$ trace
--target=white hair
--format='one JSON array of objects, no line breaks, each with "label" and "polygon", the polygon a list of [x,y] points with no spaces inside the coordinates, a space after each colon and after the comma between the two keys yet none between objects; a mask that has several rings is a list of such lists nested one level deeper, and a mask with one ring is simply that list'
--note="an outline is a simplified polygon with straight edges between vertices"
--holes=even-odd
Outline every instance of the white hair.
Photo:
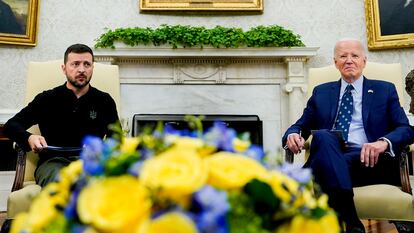
[{"label": "white hair", "polygon": [[335,43],[335,45],[333,50],[333,54],[335,58],[335,54],[337,49],[338,44],[342,42],[348,42],[353,41],[351,42],[356,42],[361,46],[364,56],[366,56],[366,49],[365,47],[360,40],[353,38],[343,38],[339,40]]}]

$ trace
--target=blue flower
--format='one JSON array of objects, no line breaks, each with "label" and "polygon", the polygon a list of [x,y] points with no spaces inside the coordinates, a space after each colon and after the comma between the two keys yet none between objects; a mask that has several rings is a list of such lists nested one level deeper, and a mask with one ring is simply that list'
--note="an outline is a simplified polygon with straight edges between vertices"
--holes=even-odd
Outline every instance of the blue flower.
[{"label": "blue flower", "polygon": [[226,213],[230,210],[230,206],[227,199],[227,192],[217,190],[210,186],[207,185],[198,191],[193,195],[192,210],[193,215],[192,217],[196,223],[199,230],[204,233],[228,233],[228,226],[226,218]]},{"label": "blue flower", "polygon": [[112,156],[115,149],[119,144],[120,143],[116,140],[112,138],[108,138],[110,139],[106,139],[103,144],[102,155],[102,162],[104,162],[106,161]]},{"label": "blue flower", "polygon": [[139,149],[138,151],[140,155],[140,156],[139,160],[142,161],[149,159],[155,155],[155,154],[154,150],[149,149],[144,147],[144,148]]},{"label": "blue flower", "polygon": [[79,179],[77,181],[71,188],[72,192],[69,199],[68,203],[64,210],[64,214],[67,219],[72,220],[76,219],[78,218],[77,205],[78,197],[81,191],[87,184],[87,180],[85,176],[81,175]]},{"label": "blue flower", "polygon": [[245,153],[244,151],[244,154],[253,159],[259,162],[263,163],[265,155],[264,151],[263,151],[262,147],[261,147],[257,145],[251,145]]},{"label": "blue flower", "polygon": [[104,174],[104,165],[110,157],[114,156],[115,152],[114,153],[115,148],[119,145],[119,142],[111,138],[103,141],[101,138],[94,136],[86,136],[83,141],[83,149],[80,155],[83,162],[83,167],[86,173],[93,176],[98,176]]},{"label": "blue flower", "polygon": [[139,175],[139,173],[144,162],[144,161],[140,160],[142,161],[138,161],[132,164],[128,170],[128,173],[134,176],[138,177]]},{"label": "blue flower", "polygon": [[197,131],[186,129],[179,130],[175,129],[172,125],[168,124],[166,124],[164,128],[164,131],[165,135],[174,135],[186,137],[196,137],[198,136]]},{"label": "blue flower", "polygon": [[71,227],[71,232],[76,233],[84,233],[86,230],[88,228],[84,225],[76,224],[73,224],[75,225]]},{"label": "blue flower", "polygon": [[297,181],[302,184],[305,184],[311,182],[312,178],[311,169],[307,168],[303,168],[300,166],[296,164],[283,163],[282,166],[279,167],[279,171],[283,172],[282,173],[286,174]]},{"label": "blue flower", "polygon": [[84,171],[88,174],[93,176],[95,175],[99,175],[103,174],[104,170],[104,168],[100,161],[100,159],[103,153],[104,148],[104,144],[101,138],[93,136],[86,136],[83,141],[84,147],[81,153],[80,152],[80,156],[83,161],[83,165]]},{"label": "blue flower", "polygon": [[[169,124],[165,124],[164,128],[164,132],[165,134],[176,135],[181,135],[181,131],[176,129],[171,125]],[[156,131],[153,133],[157,132],[159,131]],[[162,133],[161,134],[162,136]]]},{"label": "blue flower", "polygon": [[64,214],[67,219],[69,220],[73,220],[77,218],[78,217],[77,210],[77,202],[80,191],[80,189],[76,189],[78,190],[75,190],[71,193],[69,201],[67,205],[64,210]]},{"label": "blue flower", "polygon": [[237,135],[236,131],[234,129],[228,128],[224,122],[216,121],[213,125],[206,133],[204,136],[204,138],[207,144],[214,146],[220,150],[228,151],[230,152],[234,152],[233,145],[233,140]]}]

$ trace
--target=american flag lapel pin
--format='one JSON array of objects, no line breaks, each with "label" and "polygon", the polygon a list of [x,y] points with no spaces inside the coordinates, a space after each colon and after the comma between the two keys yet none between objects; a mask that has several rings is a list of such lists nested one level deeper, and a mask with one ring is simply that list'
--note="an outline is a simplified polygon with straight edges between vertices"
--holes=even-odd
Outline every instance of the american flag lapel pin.
[{"label": "american flag lapel pin", "polygon": [[368,93],[374,93],[374,92],[371,88],[370,90],[369,88]]}]

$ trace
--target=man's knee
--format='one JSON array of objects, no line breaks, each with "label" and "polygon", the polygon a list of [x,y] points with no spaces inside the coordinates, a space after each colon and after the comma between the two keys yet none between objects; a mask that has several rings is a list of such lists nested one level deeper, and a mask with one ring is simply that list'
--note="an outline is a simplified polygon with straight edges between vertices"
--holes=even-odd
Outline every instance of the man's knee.
[{"label": "man's knee", "polygon": [[338,139],[335,134],[327,130],[320,130],[313,132],[313,136],[311,144],[310,157],[308,160],[310,166],[311,163],[314,169],[324,169],[333,167],[337,164],[337,160],[343,160],[341,146]]},{"label": "man's knee", "polygon": [[39,166],[35,173],[35,177],[36,181],[37,184],[43,187],[52,182],[56,180],[57,175],[59,172],[61,167],[59,166],[41,166],[43,165]]},{"label": "man's knee", "polygon": [[52,159],[46,161],[37,167],[35,174],[36,183],[41,186],[43,187],[52,182],[55,181],[61,169],[69,164],[66,160]]},{"label": "man's knee", "polygon": [[339,146],[339,142],[337,136],[329,130],[325,129],[321,130],[318,130],[313,132],[312,137],[313,135],[312,140],[311,147],[317,147],[329,145]]}]

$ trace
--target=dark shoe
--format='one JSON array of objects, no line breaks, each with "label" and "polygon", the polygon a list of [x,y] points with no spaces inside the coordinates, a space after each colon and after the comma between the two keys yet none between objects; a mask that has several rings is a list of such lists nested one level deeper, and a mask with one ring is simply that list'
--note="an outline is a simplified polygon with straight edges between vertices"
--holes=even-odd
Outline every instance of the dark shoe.
[{"label": "dark shoe", "polygon": [[414,232],[414,222],[398,221],[392,221],[394,224],[396,228],[399,233],[409,233]]},{"label": "dark shoe", "polygon": [[346,232],[348,233],[365,233],[365,228],[363,227],[354,227],[349,231]]},{"label": "dark shoe", "polygon": [[346,227],[346,232],[348,233],[353,232],[358,233],[360,232],[365,233],[365,229],[357,214],[353,198],[353,194],[352,190],[335,190],[327,194],[330,194],[328,202],[331,207],[338,213],[339,220],[345,223]]},{"label": "dark shoe", "polygon": [[349,233],[365,233],[365,229],[364,226],[360,220],[357,220],[357,221],[351,224],[347,224],[346,228],[346,232]]},{"label": "dark shoe", "polygon": [[12,221],[12,219],[6,219],[3,224],[1,228],[1,231],[0,232],[3,233],[9,233]]}]

